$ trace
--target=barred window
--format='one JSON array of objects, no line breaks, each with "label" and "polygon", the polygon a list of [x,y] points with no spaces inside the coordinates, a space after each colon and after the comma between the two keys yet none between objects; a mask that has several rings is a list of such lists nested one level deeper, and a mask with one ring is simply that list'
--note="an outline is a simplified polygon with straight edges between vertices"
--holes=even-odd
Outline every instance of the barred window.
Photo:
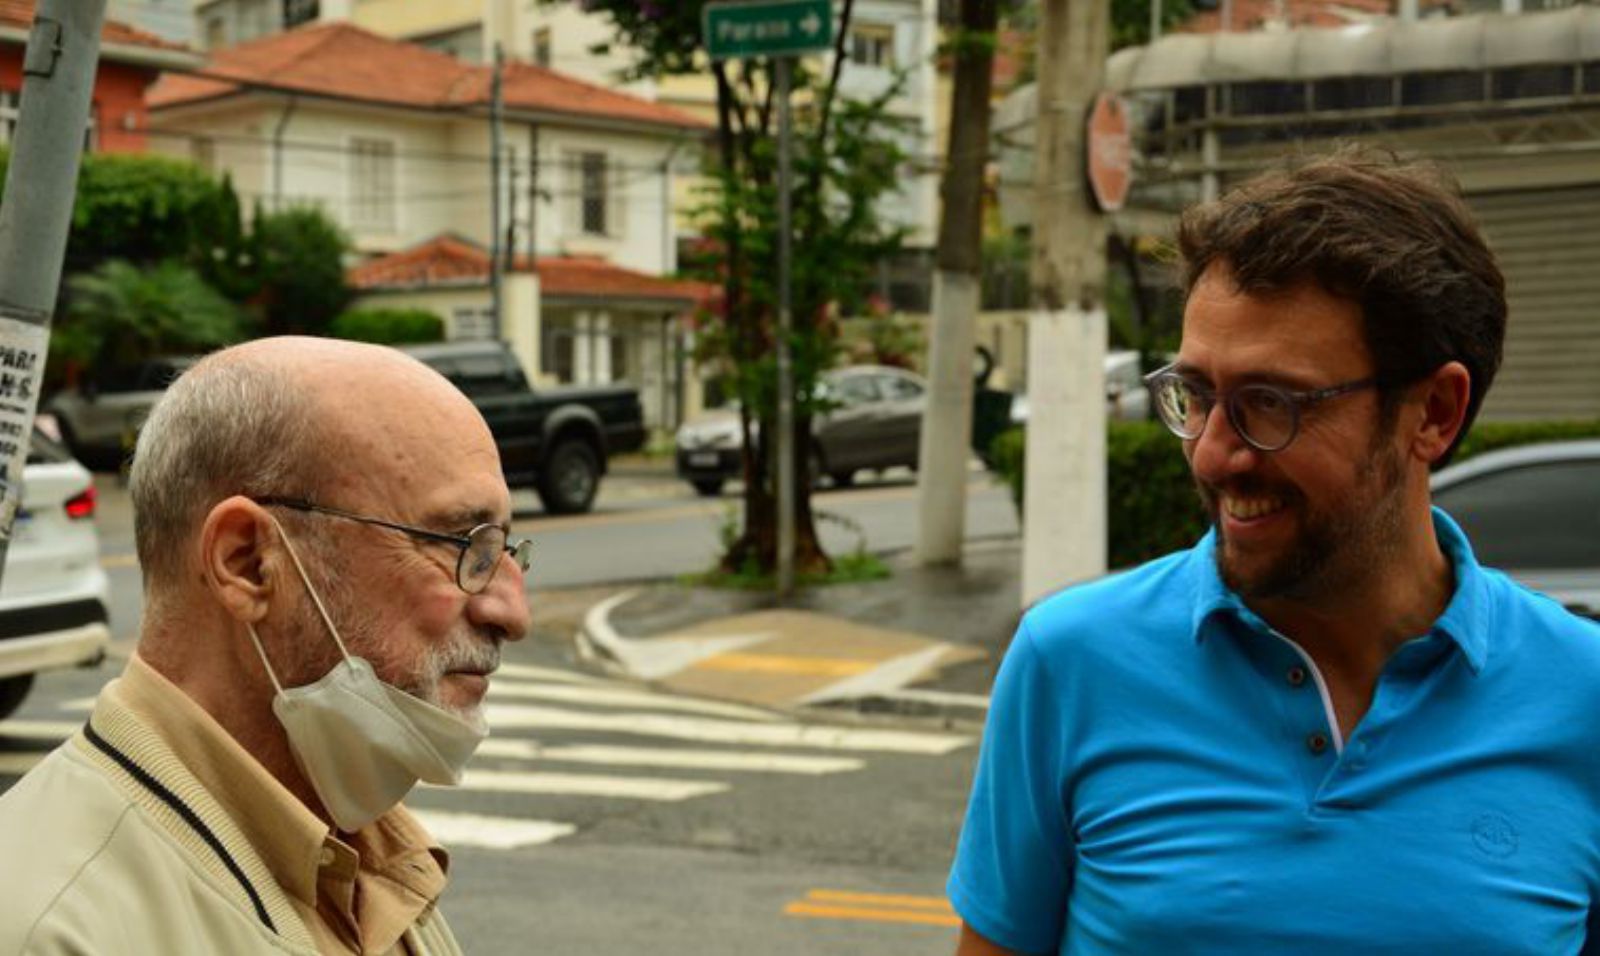
[{"label": "barred window", "polygon": [[582,232],[593,235],[608,235],[607,207],[609,198],[608,191],[607,161],[605,153],[587,152],[580,155],[581,207],[580,211]]},{"label": "barred window", "polygon": [[396,224],[395,151],[393,141],[357,138],[351,141],[350,148],[349,178],[350,224],[353,229],[369,231],[392,231]]}]

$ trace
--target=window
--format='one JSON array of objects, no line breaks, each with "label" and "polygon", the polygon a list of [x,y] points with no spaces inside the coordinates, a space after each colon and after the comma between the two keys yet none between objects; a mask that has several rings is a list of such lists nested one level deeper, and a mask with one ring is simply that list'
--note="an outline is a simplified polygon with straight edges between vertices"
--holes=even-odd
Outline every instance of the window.
[{"label": "window", "polygon": [[606,154],[596,152],[580,153],[578,171],[580,183],[578,200],[579,204],[579,225],[582,232],[591,235],[608,235],[608,167]]},{"label": "window", "polygon": [[836,399],[845,405],[857,405],[878,402],[881,398],[878,389],[871,376],[856,375],[837,379],[832,382],[832,390]]},{"label": "window", "polygon": [[1292,82],[1252,82],[1231,84],[1228,88],[1229,113],[1234,116],[1273,115],[1303,112],[1306,108],[1306,87],[1304,83]]},{"label": "window", "polygon": [[532,61],[538,66],[549,68],[552,62],[552,36],[550,27],[541,27],[534,31],[532,45]]},{"label": "window", "polygon": [[1574,68],[1568,64],[1523,67],[1497,70],[1491,75],[1494,99],[1504,100],[1568,96],[1574,94]]},{"label": "window", "polygon": [[862,24],[851,29],[848,46],[850,62],[858,65],[885,68],[891,68],[895,65],[893,52],[894,34],[892,27],[878,25]]},{"label": "window", "polygon": [[886,375],[879,377],[878,384],[887,401],[908,401],[921,398],[924,390],[918,383],[908,378],[896,375]]},{"label": "window", "polygon": [[1482,475],[1438,492],[1433,500],[1459,522],[1470,540],[1479,560],[1487,565],[1516,570],[1600,568],[1600,459],[1537,463]]},{"label": "window", "polygon": [[203,136],[195,136],[190,145],[192,162],[199,168],[208,175],[215,175],[215,142],[211,137]]},{"label": "window", "polygon": [[1411,74],[1402,77],[1402,106],[1427,106],[1480,101],[1484,99],[1484,74],[1480,71],[1453,71],[1449,72]]},{"label": "window", "polygon": [[1392,78],[1387,76],[1369,77],[1352,76],[1318,80],[1312,85],[1316,110],[1335,110],[1377,108],[1393,106],[1394,84]]},{"label": "window", "polygon": [[576,368],[575,325],[572,316],[551,315],[541,322],[540,370],[542,374],[552,377],[559,383],[572,383],[575,379]]},{"label": "window", "polygon": [[320,13],[320,5],[319,0],[283,0],[283,29],[291,29],[302,24],[318,20]]},{"label": "window", "polygon": [[220,17],[212,17],[207,21],[205,29],[205,45],[208,50],[215,50],[228,45],[227,25],[225,20]]},{"label": "window", "polygon": [[350,198],[350,224],[352,228],[367,231],[392,231],[396,224],[395,153],[393,141],[357,138],[351,141],[349,194]]},{"label": "window", "polygon": [[486,307],[463,307],[454,309],[452,313],[454,340],[493,340],[493,309]]}]

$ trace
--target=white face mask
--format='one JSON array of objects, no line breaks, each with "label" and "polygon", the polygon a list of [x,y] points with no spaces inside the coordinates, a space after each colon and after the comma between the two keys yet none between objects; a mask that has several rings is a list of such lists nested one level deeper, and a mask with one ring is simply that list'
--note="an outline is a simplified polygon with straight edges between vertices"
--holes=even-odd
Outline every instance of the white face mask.
[{"label": "white face mask", "polygon": [[295,761],[342,832],[357,832],[397,805],[420,779],[435,784],[458,784],[464,767],[488,732],[485,725],[468,721],[380,680],[368,660],[350,655],[280,524],[277,529],[316,607],[339,648],[343,660],[317,682],[286,689],[277,680],[253,625],[245,623],[277,692],[272,709],[284,727]]}]

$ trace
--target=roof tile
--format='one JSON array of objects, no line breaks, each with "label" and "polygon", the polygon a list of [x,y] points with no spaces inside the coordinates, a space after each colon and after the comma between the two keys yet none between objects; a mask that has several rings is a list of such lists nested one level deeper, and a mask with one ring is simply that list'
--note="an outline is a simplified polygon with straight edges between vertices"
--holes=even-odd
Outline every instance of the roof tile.
[{"label": "roof tile", "polygon": [[[431,109],[488,106],[492,70],[417,45],[383,37],[344,22],[309,25],[214,52],[207,67],[199,75],[164,77],[150,92],[150,106],[155,109],[234,94],[250,86],[290,90],[386,105]],[[707,123],[685,112],[526,64],[510,63],[503,74],[502,97],[507,109],[559,113],[689,129],[707,129]]]}]

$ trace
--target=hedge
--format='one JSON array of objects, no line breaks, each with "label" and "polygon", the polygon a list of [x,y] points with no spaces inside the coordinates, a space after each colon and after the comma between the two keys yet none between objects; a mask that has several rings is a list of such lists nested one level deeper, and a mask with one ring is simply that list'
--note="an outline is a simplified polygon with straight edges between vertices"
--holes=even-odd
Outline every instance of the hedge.
[{"label": "hedge", "polygon": [[414,308],[394,309],[350,309],[335,317],[329,327],[329,334],[333,337],[373,343],[394,345],[436,342],[444,340],[444,322],[439,316],[427,310]]},{"label": "hedge", "polygon": [[[1128,567],[1193,544],[1207,529],[1207,520],[1191,480],[1180,442],[1158,423],[1111,421],[1107,433],[1108,567]],[[1600,419],[1575,421],[1489,422],[1477,423],[1458,449],[1455,462],[1489,451],[1524,444],[1600,437]],[[998,435],[989,451],[993,468],[1009,485],[1019,513],[1022,508],[1025,467],[1025,429],[1015,428]]]}]

